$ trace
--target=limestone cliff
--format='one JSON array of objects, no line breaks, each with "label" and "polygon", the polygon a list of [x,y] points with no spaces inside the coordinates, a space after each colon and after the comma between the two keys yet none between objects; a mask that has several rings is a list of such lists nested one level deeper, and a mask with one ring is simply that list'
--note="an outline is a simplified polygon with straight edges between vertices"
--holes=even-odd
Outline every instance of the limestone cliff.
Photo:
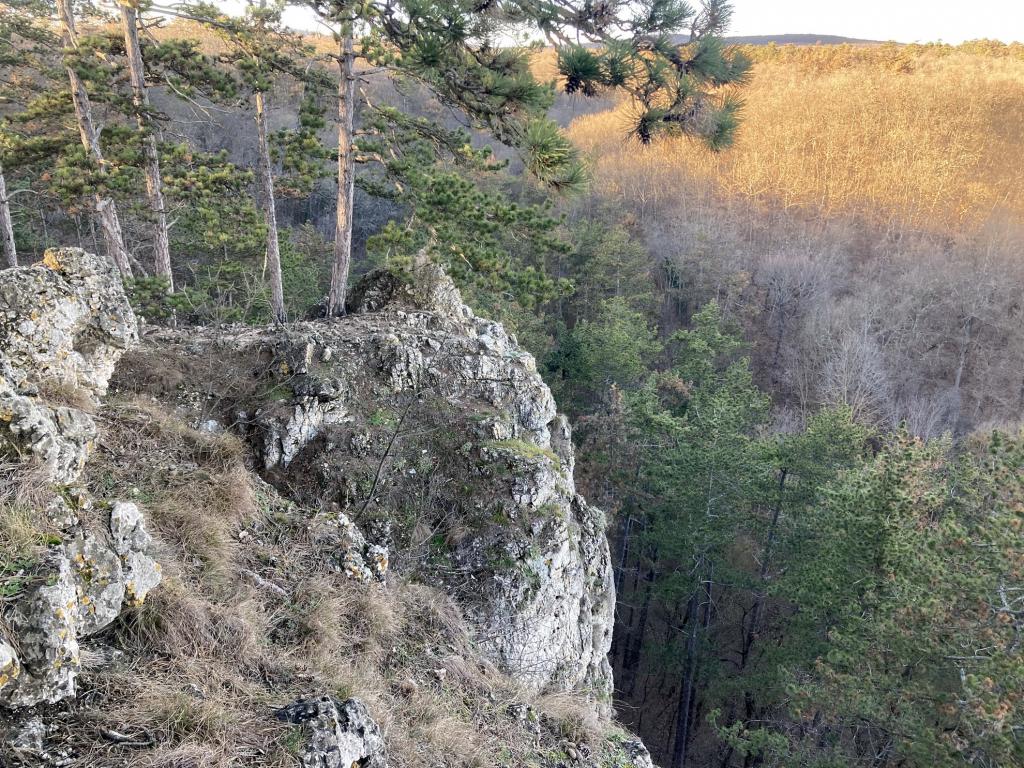
[{"label": "limestone cliff", "polygon": [[[268,328],[151,329],[114,370],[110,394],[94,416],[78,408],[69,420],[31,378],[66,364],[95,406],[118,354],[135,340],[135,325],[119,287],[103,281],[103,259],[63,250],[47,261],[83,264],[82,277],[65,267],[61,282],[36,268],[0,273],[0,311],[13,353],[0,371],[0,408],[20,397],[18,414],[40,413],[41,429],[25,429],[23,415],[4,433],[8,455],[46,468],[61,497],[74,481],[88,497],[131,497],[133,509],[114,503],[102,536],[65,526],[36,552],[106,564],[121,575],[79,585],[74,636],[97,636],[105,661],[72,666],[48,696],[6,697],[13,716],[6,743],[14,759],[88,765],[365,765],[649,766],[643,746],[609,722],[612,681],[607,659],[615,600],[603,514],[575,493],[571,433],[529,356],[498,323],[474,316],[444,274],[427,268],[411,284],[387,273],[373,273],[355,289],[347,318]],[[30,284],[54,306],[75,305],[44,325],[61,332],[42,338],[22,320],[28,305],[10,297]],[[58,613],[46,590],[75,580],[58,574],[30,600],[20,593],[3,614],[8,623],[31,603],[37,616]],[[164,584],[139,606],[154,580],[137,578],[152,550],[166,564]],[[62,705],[60,740],[51,714],[23,707],[72,695],[75,678],[86,693]],[[0,656],[27,658],[13,637]],[[104,605],[101,619],[81,606]]]}]

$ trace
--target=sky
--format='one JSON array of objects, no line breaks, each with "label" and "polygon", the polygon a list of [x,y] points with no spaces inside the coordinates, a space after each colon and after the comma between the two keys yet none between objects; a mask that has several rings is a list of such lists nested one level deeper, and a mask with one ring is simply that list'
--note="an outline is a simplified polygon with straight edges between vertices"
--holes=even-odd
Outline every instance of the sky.
[{"label": "sky", "polygon": [[730,35],[753,35],[795,33],[825,34],[876,40],[893,40],[899,42],[927,42],[942,41],[955,44],[971,39],[984,38],[1024,42],[1024,0],[844,0],[733,0],[734,14]]},{"label": "sky", "polygon": [[[1024,42],[1024,0],[733,0],[735,14],[729,35],[760,35],[808,33],[897,42],[945,42],[954,44],[973,39],[984,38]],[[292,8],[286,14],[286,21],[299,28],[316,29],[311,13]],[[238,5],[231,0],[220,0],[220,5]],[[696,6],[700,0],[690,0]]]}]

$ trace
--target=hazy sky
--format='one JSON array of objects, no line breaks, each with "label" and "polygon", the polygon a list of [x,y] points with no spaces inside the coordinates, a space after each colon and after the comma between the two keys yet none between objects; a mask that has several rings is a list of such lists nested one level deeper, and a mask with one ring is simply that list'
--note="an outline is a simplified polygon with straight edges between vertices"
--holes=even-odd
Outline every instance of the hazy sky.
[{"label": "hazy sky", "polygon": [[[1024,42],[1024,0],[733,0],[735,11],[730,35],[754,35],[796,33],[811,33],[903,42],[929,42],[941,40],[950,43],[958,43],[968,39],[987,38]],[[289,22],[301,28],[316,28],[311,14],[293,9],[285,15]],[[239,6],[237,0],[219,0],[222,6]],[[695,6],[700,0],[690,0]]]},{"label": "hazy sky", "polygon": [[741,35],[796,33],[829,34],[860,38],[906,42],[927,42],[941,40],[950,43],[958,43],[968,39],[985,38],[1024,42],[1024,0],[733,0],[735,11],[730,34]]}]

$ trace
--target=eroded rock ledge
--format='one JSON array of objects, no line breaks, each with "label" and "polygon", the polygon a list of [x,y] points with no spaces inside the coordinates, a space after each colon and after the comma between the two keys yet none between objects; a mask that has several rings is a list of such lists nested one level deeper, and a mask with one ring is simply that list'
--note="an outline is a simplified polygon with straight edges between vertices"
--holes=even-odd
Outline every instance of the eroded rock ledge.
[{"label": "eroded rock ledge", "polygon": [[138,338],[136,321],[113,264],[106,258],[74,248],[49,249],[40,264],[0,272],[0,450],[36,459],[54,482],[71,483],[82,470],[96,433],[94,421],[84,409],[59,400],[76,401],[89,408],[104,394],[118,359]]},{"label": "eroded rock ledge", "polygon": [[[387,272],[372,273],[355,288],[347,318],[260,329],[239,327],[151,333],[124,377],[148,392],[200,406],[197,422],[244,433],[253,447],[264,476],[294,500],[344,527],[355,521],[374,545],[392,545],[392,562],[455,595],[474,622],[476,640],[486,656],[532,691],[581,690],[601,701],[610,701],[611,674],[607,659],[613,624],[614,594],[604,515],[575,492],[570,429],[537,371],[534,360],[499,323],[474,316],[446,275],[429,267],[409,283]],[[144,373],[157,358],[165,369],[147,382]]]}]

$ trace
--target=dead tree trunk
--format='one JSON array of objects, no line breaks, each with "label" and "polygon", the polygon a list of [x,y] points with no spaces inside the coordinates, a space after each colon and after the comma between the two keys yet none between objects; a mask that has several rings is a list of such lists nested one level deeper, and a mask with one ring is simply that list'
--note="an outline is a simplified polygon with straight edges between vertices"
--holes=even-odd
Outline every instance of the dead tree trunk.
[{"label": "dead tree trunk", "polygon": [[334,256],[327,310],[327,316],[343,315],[345,311],[345,301],[350,267],[353,219],[354,183],[354,159],[353,130],[355,106],[355,84],[353,39],[350,31],[343,31],[339,59],[340,77],[338,87],[338,186]]},{"label": "dead tree trunk", "polygon": [[698,614],[699,599],[696,590],[688,599],[687,618],[688,635],[686,646],[686,658],[684,672],[680,688],[680,695],[677,712],[676,730],[671,763],[672,768],[681,768],[685,765],[689,735],[690,716],[696,673],[698,633],[699,629]]},{"label": "dead tree trunk", "polygon": [[258,90],[255,94],[255,106],[258,140],[259,162],[259,172],[262,202],[267,229],[266,240],[266,255],[271,292],[271,308],[274,322],[279,323],[287,322],[283,294],[283,283],[278,230],[276,218],[276,206],[274,194],[274,182],[267,134],[265,94]]},{"label": "dead tree trunk", "polygon": [[3,258],[3,265],[10,267],[17,267],[17,256],[8,194],[2,166],[0,166],[0,252]]},{"label": "dead tree trunk", "polygon": [[133,99],[139,131],[143,135],[144,161],[148,201],[154,220],[154,270],[156,275],[167,281],[168,292],[173,292],[174,287],[171,263],[166,212],[162,190],[162,180],[156,139],[148,122],[149,100],[145,80],[144,65],[138,38],[138,12],[135,6],[123,1],[120,5],[122,25],[129,68]]},{"label": "dead tree trunk", "polygon": [[758,577],[760,586],[756,593],[750,616],[750,620],[744,630],[741,652],[740,671],[744,670],[749,662],[752,650],[760,629],[761,620],[764,610],[770,567],[776,539],[779,520],[782,512],[788,469],[784,468],[779,471],[778,486],[777,490],[778,496],[772,515],[767,534]]},{"label": "dead tree trunk", "polygon": [[[713,593],[712,568],[708,575],[691,595],[688,602],[688,612],[687,624],[689,628],[686,662],[681,686],[679,707],[677,711],[677,724],[671,764],[672,768],[685,768],[688,757],[688,748],[692,735],[693,711],[695,707],[695,692],[699,675],[700,631],[706,637],[710,631]],[[703,602],[703,618],[700,617],[701,602]],[[699,593],[703,590],[703,599]]]},{"label": "dead tree trunk", "polygon": [[[69,66],[65,68],[68,75],[71,95],[82,144],[91,160],[102,170],[108,166],[100,149],[99,135],[93,120],[91,104],[83,82],[75,70]],[[95,209],[101,225],[108,254],[116,264],[124,278],[129,279],[133,276],[129,257],[125,247],[119,218],[114,200],[98,192],[94,197]],[[65,48],[75,50],[78,46],[71,0],[58,0],[62,42]]]}]

